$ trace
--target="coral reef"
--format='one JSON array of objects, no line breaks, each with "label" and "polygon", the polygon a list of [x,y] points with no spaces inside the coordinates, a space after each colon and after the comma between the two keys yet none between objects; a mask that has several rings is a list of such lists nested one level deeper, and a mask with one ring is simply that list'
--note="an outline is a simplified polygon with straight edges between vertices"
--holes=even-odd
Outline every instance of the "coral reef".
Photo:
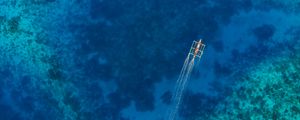
[{"label": "coral reef", "polygon": [[243,76],[241,81],[237,82],[233,89],[233,94],[225,98],[224,102],[220,103],[216,108],[216,110],[209,119],[284,119],[295,120],[299,118],[300,100],[299,92],[300,82],[299,83],[300,75],[300,54],[286,54],[291,52],[300,53],[299,45],[294,45],[295,51],[286,50],[277,56],[264,61],[256,66],[251,68],[251,72],[247,73]]}]

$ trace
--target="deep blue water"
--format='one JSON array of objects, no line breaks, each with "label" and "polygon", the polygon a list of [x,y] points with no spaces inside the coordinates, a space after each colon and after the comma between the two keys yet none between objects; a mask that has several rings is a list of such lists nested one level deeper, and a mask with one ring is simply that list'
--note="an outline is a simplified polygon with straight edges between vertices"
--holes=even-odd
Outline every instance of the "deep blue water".
[{"label": "deep blue water", "polygon": [[[273,0],[131,0],[1,0],[0,6],[0,120],[166,120],[167,111],[173,104],[172,97],[181,68],[193,41],[202,39],[206,47],[200,62],[193,71],[184,92],[183,99],[178,112],[178,119],[182,120],[257,119],[288,119],[295,120],[300,119],[300,97],[299,93],[300,51],[300,1],[290,0],[283,1]],[[287,96],[283,98],[278,96]]]}]

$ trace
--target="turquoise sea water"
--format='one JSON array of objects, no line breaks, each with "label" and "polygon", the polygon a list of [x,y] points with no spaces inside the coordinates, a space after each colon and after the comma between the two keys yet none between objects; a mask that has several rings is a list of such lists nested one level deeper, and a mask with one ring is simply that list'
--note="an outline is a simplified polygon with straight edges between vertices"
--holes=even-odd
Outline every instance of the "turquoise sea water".
[{"label": "turquoise sea water", "polygon": [[193,40],[203,39],[206,48],[199,64],[193,71],[183,95],[183,99],[178,112],[178,120],[264,120],[268,119],[277,120],[300,120],[300,1],[296,0],[136,0],[0,0],[0,120],[166,120],[167,111],[173,105],[172,98],[179,73]]}]

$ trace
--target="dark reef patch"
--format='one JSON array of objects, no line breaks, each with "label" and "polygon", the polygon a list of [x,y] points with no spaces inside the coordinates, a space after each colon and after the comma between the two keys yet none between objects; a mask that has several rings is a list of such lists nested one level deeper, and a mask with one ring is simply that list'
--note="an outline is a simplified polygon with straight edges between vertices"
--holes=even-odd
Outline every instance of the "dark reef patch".
[{"label": "dark reef patch", "polygon": [[207,114],[213,111],[215,106],[216,106],[218,102],[218,98],[216,97],[211,97],[204,94],[198,93],[193,93],[189,91],[187,91],[184,96],[182,104],[180,110],[179,115],[183,118],[188,120],[190,119],[194,119],[198,117],[199,117],[200,114],[202,118],[205,118],[210,116]]},{"label": "dark reef patch", "polygon": [[51,120],[61,118],[61,116],[58,116],[54,114],[54,110],[50,110],[50,108],[48,111],[44,110],[40,110],[36,111],[35,112],[33,115],[33,119],[36,120]]},{"label": "dark reef patch", "polygon": [[28,113],[32,113],[30,112],[34,111],[34,104],[32,103],[38,99],[33,98],[35,97],[29,96],[25,96],[27,97],[22,97],[20,101],[19,100],[19,105],[18,106],[23,110]]},{"label": "dark reef patch", "polygon": [[115,91],[117,92],[110,93],[108,96],[108,98],[111,104],[112,103],[116,108],[120,109],[120,110],[129,106],[131,101],[127,95],[121,92]]},{"label": "dark reef patch", "polygon": [[[80,26],[77,26],[80,28],[78,28],[81,33],[81,37],[80,35],[79,38],[84,39],[89,43],[85,43],[91,48],[89,49],[101,51],[106,50],[110,47],[113,47],[113,40],[111,39],[114,35],[117,36],[119,35],[117,34],[113,34],[113,32],[103,23],[99,23],[95,24],[92,24]],[[74,24],[73,26],[69,26],[72,27],[76,27]]]},{"label": "dark reef patch", "polygon": [[263,11],[269,11],[273,9],[282,10],[286,10],[285,6],[286,8],[286,6],[283,5],[282,2],[277,2],[273,0],[265,0],[260,3],[261,4],[256,5],[255,9]]},{"label": "dark reef patch", "polygon": [[113,104],[106,103],[102,105],[101,106],[100,108],[95,111],[97,111],[96,116],[95,118],[103,120],[118,120],[120,117],[120,109],[119,109]]},{"label": "dark reef patch", "polygon": [[57,0],[46,0],[46,2],[55,2]]},{"label": "dark reef patch", "polygon": [[1,116],[0,118],[3,120],[21,120],[20,116],[14,111],[13,110],[10,106],[2,104],[1,102],[0,104],[0,116]]},{"label": "dark reef patch", "polygon": [[4,16],[0,15],[0,21],[1,27],[2,25],[6,20],[6,16]]},{"label": "dark reef patch", "polygon": [[[186,26],[185,29],[182,29],[183,34],[184,33],[182,38],[180,38],[184,40],[187,39],[195,40],[194,39],[198,38],[199,35],[203,35],[203,39],[206,39],[210,41],[206,41],[209,43],[214,40],[215,33],[216,33],[219,27],[219,25],[215,16],[211,16],[210,14],[215,14],[210,11],[215,10],[211,8],[203,8],[198,12],[194,12],[190,15]],[[200,20],[196,22],[195,20]],[[203,27],[204,26],[206,27]],[[185,37],[186,36],[188,37]]]},{"label": "dark reef patch", "polygon": [[[4,79],[12,76],[12,73],[9,68],[11,67],[7,65],[8,66],[4,66],[4,67],[0,69],[0,76],[3,80]],[[1,85],[3,85],[2,83]]]},{"label": "dark reef patch", "polygon": [[100,79],[101,80],[107,81],[111,79],[112,77],[113,79],[114,69],[111,65],[107,64],[99,64],[99,59],[100,58],[96,57],[91,59],[84,65],[84,69],[86,73],[88,73],[91,79],[98,80]]},{"label": "dark reef patch", "polygon": [[9,32],[14,33],[18,31],[19,29],[19,24],[21,17],[19,16],[15,17],[14,17],[9,20],[8,21],[8,30]]},{"label": "dark reef patch", "polygon": [[162,101],[162,103],[169,105],[171,104],[172,94],[172,92],[171,91],[167,91],[163,93],[160,98]]},{"label": "dark reef patch", "polygon": [[[250,0],[244,0],[240,1],[232,0],[225,0],[227,1],[221,0],[216,0],[216,5],[212,8],[209,9],[211,10],[207,13],[204,13],[210,16],[215,16],[216,20],[217,20],[225,24],[229,23],[230,22],[230,18],[234,15],[240,12],[241,11],[246,11],[246,12],[252,9],[253,7],[252,1]],[[208,9],[207,7],[206,9]]]},{"label": "dark reef patch", "polygon": [[95,83],[91,83],[85,86],[89,87],[87,88],[86,89],[86,90],[84,94],[87,95],[84,97],[88,97],[86,98],[94,101],[99,101],[97,102],[102,101],[103,101],[103,100],[105,96],[103,95],[104,93],[103,94],[103,89],[101,88],[99,84]]},{"label": "dark reef patch", "polygon": [[217,93],[218,95],[218,99],[222,99],[232,94],[232,88],[229,86],[231,85],[236,81],[232,80],[226,81],[226,84],[220,83],[223,82],[218,79],[216,79],[214,80],[213,81],[209,83],[210,88],[209,89]]},{"label": "dark reef patch", "polygon": [[139,94],[142,96],[136,96],[134,97],[135,101],[135,106],[137,111],[142,112],[153,111],[155,108],[154,103],[155,105],[154,97],[153,93],[148,92],[148,93],[141,95],[143,94]]},{"label": "dark reef patch", "polygon": [[44,112],[39,111],[35,112],[35,114],[33,115],[33,119],[37,120],[49,120],[49,118],[47,119],[46,113]]},{"label": "dark reef patch", "polygon": [[61,74],[59,70],[54,68],[50,68],[48,71],[48,75],[50,79],[57,80],[61,79]]},{"label": "dark reef patch", "polygon": [[133,101],[137,111],[145,112],[146,111],[152,111],[154,108],[154,104],[155,102],[153,93],[154,87],[153,89],[153,84],[151,80],[146,80],[140,79],[140,81],[138,80],[131,80],[119,81],[118,86],[119,86],[118,91],[122,91],[121,95],[123,96],[127,96]]},{"label": "dark reef patch", "polygon": [[0,86],[0,101],[4,95],[4,92],[2,86]]},{"label": "dark reef patch", "polygon": [[95,19],[103,17],[110,19],[115,19],[121,15],[124,14],[125,8],[130,6],[123,6],[122,3],[123,3],[122,1],[116,2],[118,1],[113,2],[109,1],[93,0],[91,0],[90,16]]},{"label": "dark reef patch", "polygon": [[218,52],[223,52],[224,50],[224,44],[221,40],[217,40],[213,42],[212,43],[212,47]]},{"label": "dark reef patch", "polygon": [[[80,100],[77,96],[73,95],[71,94],[73,93],[67,92],[64,96],[63,103],[71,107],[72,110],[76,112],[80,112],[81,107],[80,104]],[[97,92],[96,90],[95,92]]]},{"label": "dark reef patch", "polygon": [[219,0],[216,4],[216,6],[212,9],[214,14],[215,14],[214,17],[215,15],[217,19],[225,23],[229,23],[230,17],[232,16],[239,11],[238,4],[240,2],[236,2],[233,0],[226,0],[228,1]]},{"label": "dark reef patch", "polygon": [[253,7],[253,5],[252,0],[242,0],[240,4],[239,3],[239,8],[242,9],[244,9],[246,12],[251,10]]},{"label": "dark reef patch", "polygon": [[58,58],[59,56],[54,55],[50,57],[47,62],[51,65],[50,69],[48,69],[48,77],[53,80],[63,80],[63,75],[61,69],[61,63],[59,62],[59,58]]},{"label": "dark reef patch", "polygon": [[231,57],[232,55],[231,60],[232,61],[238,61],[239,60],[241,56],[241,52],[237,49],[233,49],[231,52]]},{"label": "dark reef patch", "polygon": [[214,74],[215,72],[216,76],[221,77],[222,76],[226,76],[230,74],[231,73],[232,73],[231,69],[230,68],[220,64],[221,63],[219,63],[215,61],[214,66]]},{"label": "dark reef patch", "polygon": [[266,41],[270,39],[273,35],[276,29],[275,29],[274,25],[268,24],[264,24],[260,26],[253,29],[253,33],[258,40],[261,41]]}]

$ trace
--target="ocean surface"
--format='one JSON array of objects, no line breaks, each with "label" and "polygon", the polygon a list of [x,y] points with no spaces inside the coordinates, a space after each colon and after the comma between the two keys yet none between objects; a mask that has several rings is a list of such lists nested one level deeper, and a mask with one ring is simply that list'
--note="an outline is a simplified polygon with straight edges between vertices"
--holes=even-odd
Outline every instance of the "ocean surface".
[{"label": "ocean surface", "polygon": [[300,120],[300,0],[294,0],[0,0],[0,120],[171,120],[166,117],[174,106],[173,98],[178,78],[193,41],[201,39],[206,46],[203,52],[202,57],[191,73],[183,92],[175,120]]}]

